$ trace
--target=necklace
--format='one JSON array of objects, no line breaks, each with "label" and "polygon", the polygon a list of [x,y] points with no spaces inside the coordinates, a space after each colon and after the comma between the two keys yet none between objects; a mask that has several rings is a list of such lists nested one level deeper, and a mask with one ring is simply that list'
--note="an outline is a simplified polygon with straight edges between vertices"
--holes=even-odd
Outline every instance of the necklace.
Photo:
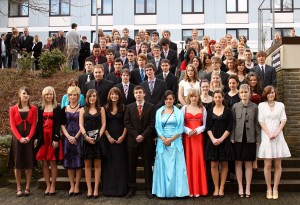
[{"label": "necklace", "polygon": [[275,103],[275,101],[273,104],[269,104],[269,101],[268,104],[270,107],[274,107]]},{"label": "necklace", "polygon": [[73,107],[70,105],[69,105],[71,109],[75,109],[78,105],[78,103]]}]

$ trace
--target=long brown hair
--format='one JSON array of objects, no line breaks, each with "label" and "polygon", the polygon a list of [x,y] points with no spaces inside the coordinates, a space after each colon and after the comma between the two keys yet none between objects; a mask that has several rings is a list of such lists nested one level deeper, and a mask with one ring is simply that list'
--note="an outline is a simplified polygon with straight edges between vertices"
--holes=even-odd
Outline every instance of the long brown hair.
[{"label": "long brown hair", "polygon": [[88,113],[90,109],[91,105],[90,104],[89,99],[93,93],[96,93],[96,98],[97,96],[95,106],[98,114],[100,115],[101,113],[101,107],[99,102],[98,95],[97,91],[94,89],[89,89],[86,95],[85,101],[85,105],[84,109],[86,113]]},{"label": "long brown hair", "polygon": [[[28,94],[26,95],[30,95],[30,91],[28,87],[24,86],[23,86],[19,89],[18,94],[18,108],[20,109],[24,108],[22,107],[21,96],[20,96],[22,91],[24,91]],[[28,104],[27,104],[30,110],[30,103],[28,99]]]},{"label": "long brown hair", "polygon": [[113,103],[111,99],[110,100],[110,95],[112,94],[116,94],[120,97],[119,98],[117,102],[117,112],[122,112],[124,110],[124,106],[122,102],[122,97],[120,89],[116,87],[112,87],[114,88],[111,88],[108,94],[107,98],[107,102],[105,106],[105,108],[112,112],[113,110]]}]

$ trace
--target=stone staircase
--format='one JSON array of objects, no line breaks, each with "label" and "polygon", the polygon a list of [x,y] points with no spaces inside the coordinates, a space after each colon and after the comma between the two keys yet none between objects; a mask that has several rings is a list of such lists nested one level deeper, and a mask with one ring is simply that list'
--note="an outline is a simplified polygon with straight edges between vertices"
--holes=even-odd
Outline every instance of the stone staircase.
[{"label": "stone staircase", "polygon": [[[279,188],[281,191],[285,191],[300,192],[300,158],[289,158],[282,161],[282,174],[280,183]],[[266,191],[266,187],[264,178],[263,167],[263,160],[259,160],[258,163],[259,168],[257,172],[253,173],[253,177],[251,187],[252,192],[262,192]],[[67,173],[67,170],[62,167],[63,166],[58,166],[58,173],[56,189],[59,190],[69,190],[69,181]],[[137,174],[137,189],[143,190],[144,184],[144,176],[143,167],[141,167],[141,159],[138,163]],[[237,192],[238,188],[237,182],[228,182],[225,186],[226,191]],[[84,175],[84,169],[82,175],[80,187],[81,187],[81,190],[86,190],[86,185]],[[44,178],[38,179],[38,188],[43,189],[45,188],[45,182]],[[213,185],[211,179],[209,179],[209,191],[213,190]],[[274,173],[272,169],[272,177]]]}]

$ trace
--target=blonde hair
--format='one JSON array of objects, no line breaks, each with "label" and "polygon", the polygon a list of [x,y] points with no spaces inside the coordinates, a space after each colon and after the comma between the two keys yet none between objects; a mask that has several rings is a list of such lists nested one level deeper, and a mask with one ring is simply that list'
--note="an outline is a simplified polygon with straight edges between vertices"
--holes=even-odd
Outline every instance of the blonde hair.
[{"label": "blonde hair", "polygon": [[74,91],[77,95],[77,99],[78,97],[77,101],[79,102],[80,98],[80,94],[81,92],[79,87],[75,86],[71,86],[67,89],[68,101],[70,101],[69,98],[70,94],[74,93]]},{"label": "blonde hair", "polygon": [[244,91],[248,91],[249,94],[251,94],[250,87],[248,84],[242,84],[241,86],[240,84],[239,90],[239,94],[243,93],[241,92]]},{"label": "blonde hair", "polygon": [[[221,76],[220,76],[219,72],[215,71],[213,71],[211,75],[211,79],[209,89],[213,92],[217,89],[222,91],[224,87],[221,80]],[[218,87],[215,88],[213,85],[213,79],[212,81],[213,76],[218,76],[219,78]]]},{"label": "blonde hair", "polygon": [[46,104],[45,95],[49,93],[50,92],[54,93],[53,94],[52,105],[53,103],[53,108],[56,108],[57,107],[56,94],[54,88],[52,86],[48,86],[44,88],[42,92],[42,109],[44,109]]},{"label": "blonde hair", "polygon": [[200,94],[201,93],[197,90],[193,89],[191,89],[188,94],[187,99],[187,104],[189,105],[191,102],[190,98],[197,95],[198,97],[197,105],[198,107],[202,107],[201,99]]}]

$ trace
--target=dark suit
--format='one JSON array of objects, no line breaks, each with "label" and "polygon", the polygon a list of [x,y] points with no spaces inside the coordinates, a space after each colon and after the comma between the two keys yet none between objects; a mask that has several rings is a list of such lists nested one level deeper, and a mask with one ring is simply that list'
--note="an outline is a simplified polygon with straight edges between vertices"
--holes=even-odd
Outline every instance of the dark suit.
[{"label": "dark suit", "polygon": [[111,81],[112,83],[113,81],[113,85],[114,85],[118,84],[122,82],[121,76],[117,77],[115,73],[116,72],[113,72],[109,73],[106,77],[106,79]]},{"label": "dark suit", "polygon": [[135,102],[135,100],[133,90],[135,86],[134,84],[130,83],[129,84],[128,92],[127,97],[127,99],[124,92],[124,88],[122,83],[120,83],[114,86],[118,88],[122,91],[121,92],[123,101],[123,104],[127,105],[131,103]]},{"label": "dark suit", "polygon": [[[175,74],[176,68],[178,64],[177,54],[174,50],[170,49],[169,49],[167,58],[166,59],[168,59],[170,62],[170,72],[174,74]],[[161,53],[161,58],[165,59],[164,52],[163,49]]]},{"label": "dark suit", "polygon": [[[96,64],[102,64],[106,62],[107,62],[107,61],[106,57],[100,55],[98,58],[98,63]],[[96,57],[92,55],[88,57],[87,58],[92,61],[93,65],[96,65],[95,59]]]},{"label": "dark suit", "polygon": [[[228,80],[229,74],[222,71],[220,71],[221,80],[223,85],[227,86],[228,82]],[[204,77],[208,80],[211,81],[211,76],[212,72],[211,72],[209,73]]]},{"label": "dark suit", "polygon": [[[86,86],[88,76],[87,73],[85,73],[79,76],[78,77],[78,86],[83,94],[85,88],[85,84]],[[93,80],[94,80],[94,76],[92,72],[90,75],[89,73],[90,77],[90,81]]]},{"label": "dark suit", "polygon": [[164,59],[160,58],[158,65],[158,67],[157,67],[155,59],[154,58],[150,60],[146,63],[152,63],[156,69],[156,73],[155,71],[156,75],[161,73],[162,72],[161,65],[161,61]]},{"label": "dark suit", "polygon": [[110,73],[114,72],[114,64],[112,61],[110,66],[111,66],[110,70],[109,71],[109,66],[108,62],[106,62],[102,64],[104,68],[104,76],[106,76]]},{"label": "dark suit", "polygon": [[148,62],[150,60],[153,59],[153,56],[147,53],[146,57]]},{"label": "dark suit", "polygon": [[164,94],[167,89],[167,85],[166,82],[160,79],[156,78],[152,95],[151,94],[148,80],[146,80],[140,84],[145,90],[146,92],[145,101],[146,101],[154,105],[156,110],[160,108],[164,103]]},{"label": "dark suit", "polygon": [[83,41],[81,41],[81,47],[79,53],[79,68],[80,70],[84,70],[85,64],[84,66],[85,62],[85,59],[90,56],[90,43],[88,42],[83,43]]},{"label": "dark suit", "polygon": [[[140,69],[138,68],[131,71],[131,73],[130,82],[135,85],[139,85],[142,81],[143,82],[142,78],[141,80]],[[147,80],[147,76],[145,72],[145,76],[144,80]]]},{"label": "dark suit", "polygon": [[100,103],[100,106],[104,106],[105,105],[107,101],[107,97],[110,89],[113,87],[113,83],[111,81],[104,79],[102,79],[102,81],[99,86],[96,86],[96,84],[95,80],[93,80],[86,84],[84,91],[84,95],[86,98],[86,94],[89,89],[96,89],[98,94],[98,98]]},{"label": "dark suit", "polygon": [[24,47],[26,50],[26,52],[30,52],[32,51],[33,43],[33,37],[28,35],[25,40],[24,38],[25,36],[20,37],[20,43],[19,41],[20,45],[20,49],[21,51]]},{"label": "dark suit", "polygon": [[[172,90],[174,92],[175,96],[177,96],[177,92],[178,86],[177,77],[173,74],[169,72],[165,80],[165,81],[167,85],[167,90]],[[157,75],[156,78],[159,79],[164,80],[163,77],[163,73],[161,73]]]},{"label": "dark suit", "polygon": [[133,68],[131,71],[129,64],[130,63],[125,64],[122,68],[122,69],[126,68],[130,70],[131,72],[133,69],[139,68],[139,65],[135,62],[133,66]]},{"label": "dark suit", "polygon": [[127,49],[128,47],[128,49],[134,46],[136,43],[132,38],[128,37],[127,41],[128,43]]},{"label": "dark suit", "polygon": [[[155,122],[155,118],[154,105],[151,104],[145,101],[142,110],[142,114],[141,119],[138,114],[138,110],[136,102],[134,102],[128,105],[126,111],[125,110],[124,124],[128,131],[127,143],[128,151],[128,159],[129,175],[128,186],[130,190],[135,190],[136,182],[136,170],[139,152],[143,160],[143,162],[145,177],[145,188],[150,191],[152,187],[152,167],[154,159],[155,147],[154,139],[156,137],[154,128]],[[142,142],[138,143],[137,144],[136,137],[141,134],[144,138]]]},{"label": "dark suit", "polygon": [[260,78],[260,85],[262,89],[263,90],[266,86],[270,85],[276,87],[277,82],[276,77],[276,73],[275,68],[270,66],[266,64],[264,66],[265,73],[263,77],[263,75],[260,65],[256,65],[251,71],[252,71],[258,74]]},{"label": "dark suit", "polygon": [[170,42],[169,48],[175,51],[177,55],[177,44],[171,41]]}]

